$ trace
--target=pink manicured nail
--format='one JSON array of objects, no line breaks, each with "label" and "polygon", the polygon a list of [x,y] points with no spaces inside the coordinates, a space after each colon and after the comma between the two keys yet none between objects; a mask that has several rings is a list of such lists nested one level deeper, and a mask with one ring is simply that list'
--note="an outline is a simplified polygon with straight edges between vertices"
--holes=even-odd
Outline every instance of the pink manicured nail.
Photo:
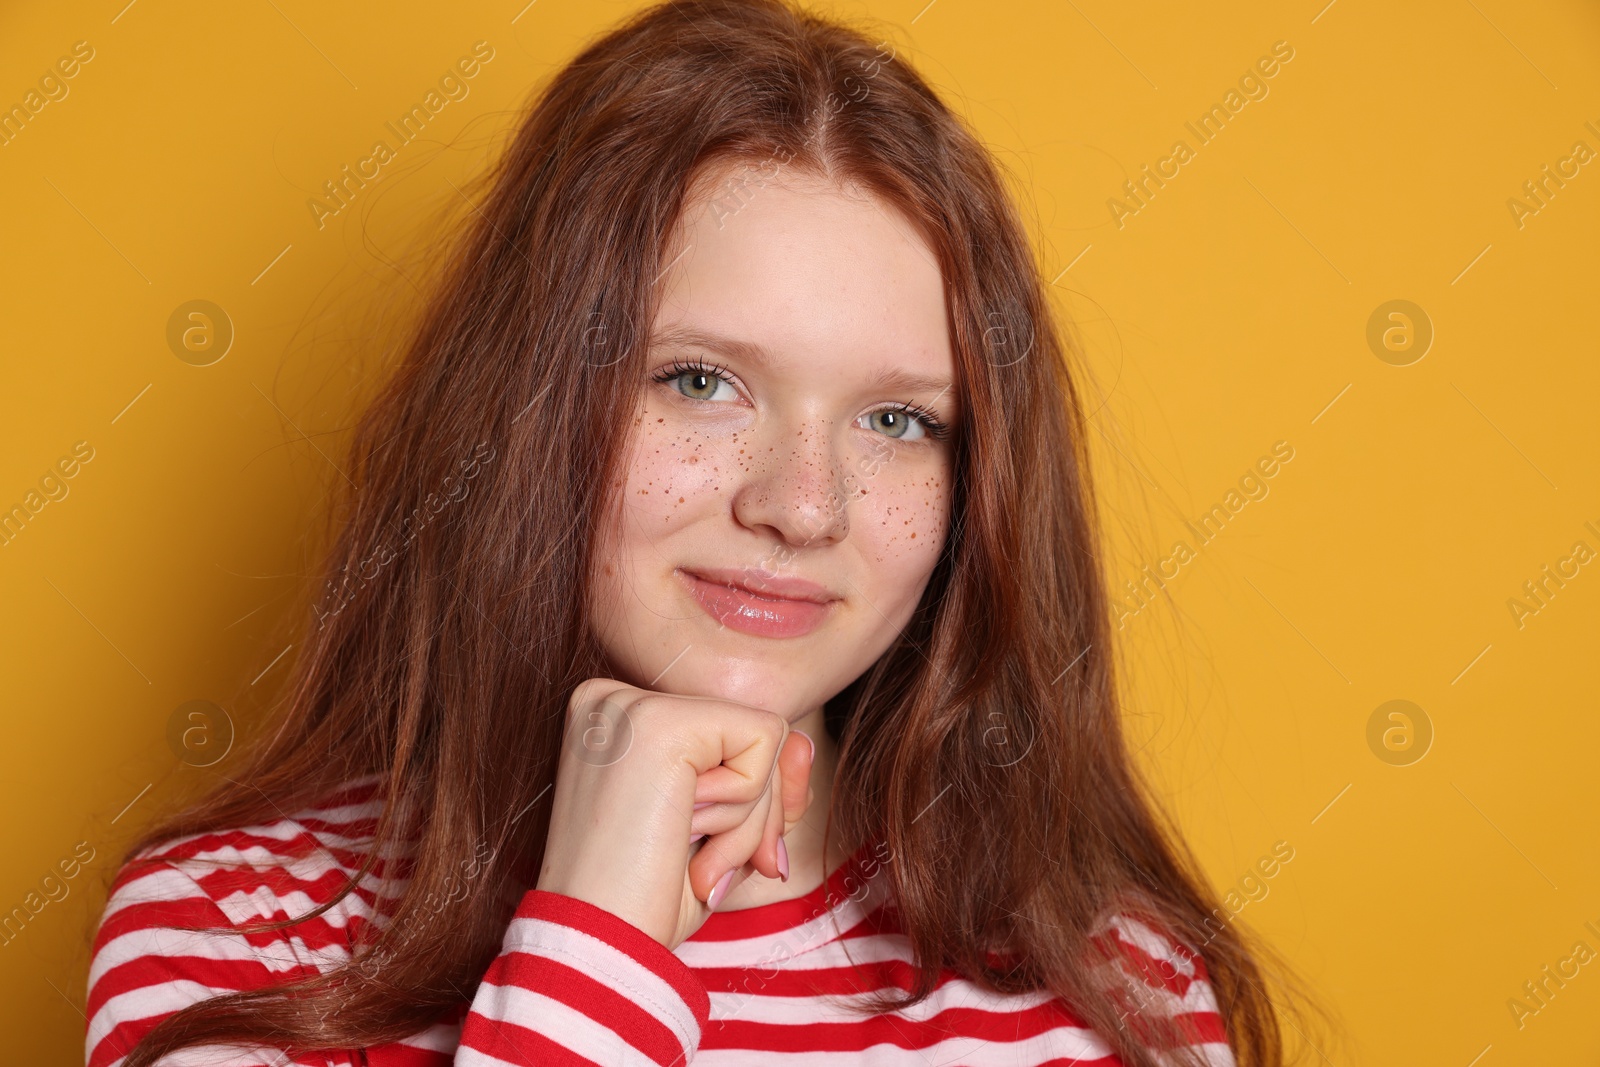
[{"label": "pink manicured nail", "polygon": [[797,733],[806,739],[811,748],[811,757],[814,761],[815,751],[815,745],[814,741],[809,734],[801,730],[793,730],[792,732]]},{"label": "pink manicured nail", "polygon": [[692,844],[706,837],[706,833],[693,833],[689,839],[691,844]]},{"label": "pink manicured nail", "polygon": [[707,905],[710,910],[714,911],[727,892],[733,877],[734,872],[731,868],[719,880],[713,888],[707,900]]},{"label": "pink manicured nail", "polygon": [[718,802],[707,801],[709,802],[698,802],[694,804],[694,810],[697,811],[710,806]]},{"label": "pink manicured nail", "polygon": [[789,865],[786,845],[780,836],[777,846],[778,867],[781,879],[786,882],[789,875]]}]

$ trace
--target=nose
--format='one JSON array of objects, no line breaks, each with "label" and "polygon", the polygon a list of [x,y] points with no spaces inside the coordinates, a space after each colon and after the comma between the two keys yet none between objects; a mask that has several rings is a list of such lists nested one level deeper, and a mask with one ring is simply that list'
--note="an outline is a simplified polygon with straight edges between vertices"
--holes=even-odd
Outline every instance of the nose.
[{"label": "nose", "polygon": [[753,439],[753,458],[733,500],[734,514],[740,524],[795,548],[836,543],[848,536],[848,493],[840,478],[841,470],[833,428],[825,420],[813,419],[794,430],[794,423],[775,420],[769,431]]}]

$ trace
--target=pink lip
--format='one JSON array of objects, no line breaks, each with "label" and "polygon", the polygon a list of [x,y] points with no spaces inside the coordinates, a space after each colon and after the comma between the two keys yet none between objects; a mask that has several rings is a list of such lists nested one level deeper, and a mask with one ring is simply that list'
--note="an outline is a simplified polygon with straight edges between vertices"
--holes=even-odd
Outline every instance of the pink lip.
[{"label": "pink lip", "polygon": [[818,584],[795,578],[782,578],[747,569],[708,568],[695,571],[679,568],[679,573],[691,592],[709,615],[730,629],[759,636],[778,637],[802,636],[816,629],[830,613],[832,603],[840,598]]}]

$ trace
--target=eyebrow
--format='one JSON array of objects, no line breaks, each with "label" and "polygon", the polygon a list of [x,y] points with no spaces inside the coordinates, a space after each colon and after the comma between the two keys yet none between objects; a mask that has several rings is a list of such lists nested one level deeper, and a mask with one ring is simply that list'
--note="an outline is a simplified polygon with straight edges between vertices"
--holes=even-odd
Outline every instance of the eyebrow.
[{"label": "eyebrow", "polygon": [[[676,327],[654,333],[649,341],[651,349],[684,345],[704,348],[720,354],[775,366],[781,364],[768,349],[759,344],[687,327]],[[930,392],[941,398],[952,386],[950,379],[939,376],[919,374],[901,369],[879,368],[869,373],[866,384],[873,389],[883,388]]]},{"label": "eyebrow", "polygon": [[888,370],[880,368],[868,374],[868,384],[875,388],[903,389],[910,391],[924,391],[936,394],[935,400],[942,396],[952,388],[950,380],[942,377],[923,375],[901,370]]}]

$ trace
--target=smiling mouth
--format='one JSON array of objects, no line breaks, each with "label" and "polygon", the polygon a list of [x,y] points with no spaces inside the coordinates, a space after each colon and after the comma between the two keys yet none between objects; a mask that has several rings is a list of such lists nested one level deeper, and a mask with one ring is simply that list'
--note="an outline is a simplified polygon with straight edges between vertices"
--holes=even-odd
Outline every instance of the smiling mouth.
[{"label": "smiling mouth", "polygon": [[727,571],[710,577],[679,567],[676,571],[690,593],[710,617],[726,628],[753,635],[778,638],[803,636],[813,631],[827,619],[838,599],[821,587],[796,580],[785,580],[791,589],[805,591],[806,597],[786,596],[770,588],[756,589],[725,578]]}]

